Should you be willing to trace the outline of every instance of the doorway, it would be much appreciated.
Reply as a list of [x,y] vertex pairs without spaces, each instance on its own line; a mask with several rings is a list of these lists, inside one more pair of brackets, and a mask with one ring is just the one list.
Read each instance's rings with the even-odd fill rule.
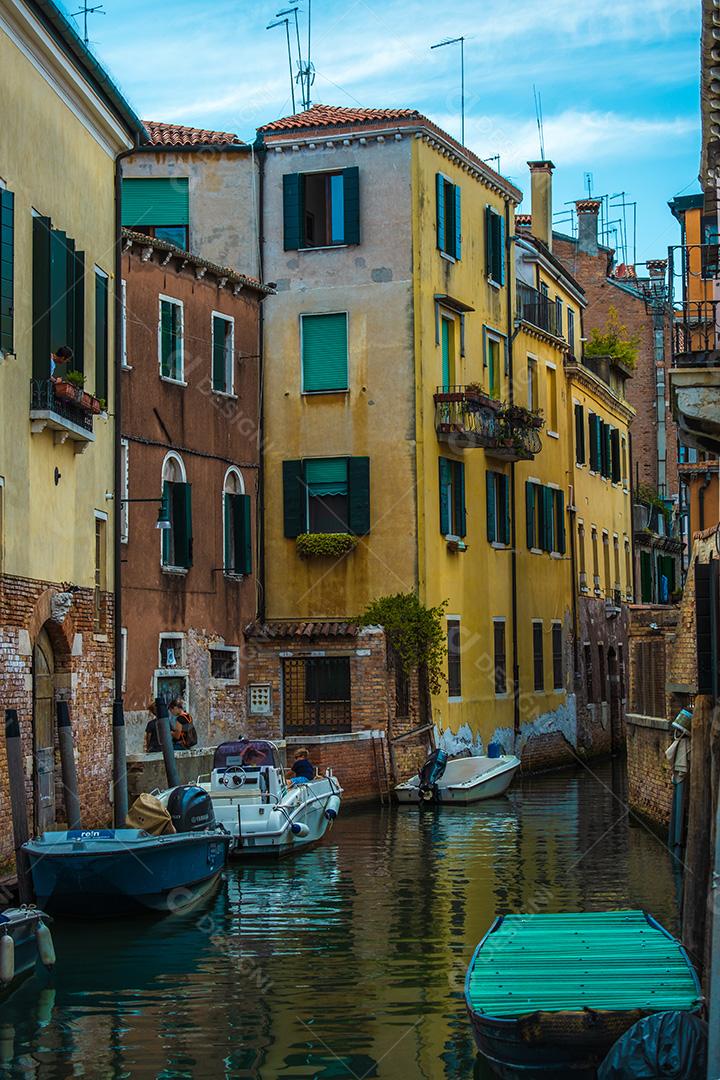
[[620,676],[616,648],[610,647],[607,654],[610,707],[610,745],[611,753],[615,754],[620,751],[622,742],[621,733],[621,697]]
[[56,822],[54,724],[55,702],[54,688],[55,672],[55,659],[53,647],[46,631],[42,630],[36,642],[33,655],[33,725],[34,777],[34,811],[36,832],[40,833],[52,829]]

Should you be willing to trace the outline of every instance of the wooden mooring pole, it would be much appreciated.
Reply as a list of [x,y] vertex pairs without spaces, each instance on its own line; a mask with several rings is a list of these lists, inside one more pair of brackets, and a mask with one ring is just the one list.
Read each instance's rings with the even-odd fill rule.
[[81,829],[81,817],[77,773],[74,752],[74,742],[68,701],[59,700],[56,704],[57,725],[63,788],[63,793],[68,829]]
[[161,745],[167,779],[169,787],[176,787],[180,785],[180,779],[171,734],[169,713],[167,704],[164,700],[156,699],[157,734]]
[[695,700],[691,733],[691,757],[689,778],[687,840],[685,852],[685,866],[682,919],[682,939],[696,967],[701,970],[704,964],[710,865],[710,842],[712,811],[711,772],[711,746],[712,700],[708,695],[699,695]]
[[16,709],[5,709],[5,722],[6,748],[16,867],[20,904],[28,904],[33,902],[33,890],[28,861],[22,847],[29,839],[29,832],[25,783],[25,774],[18,716]]
[[128,811],[128,793],[126,747],[126,736],[123,701],[116,699],[113,703],[113,800],[114,822],[116,828],[124,828]]

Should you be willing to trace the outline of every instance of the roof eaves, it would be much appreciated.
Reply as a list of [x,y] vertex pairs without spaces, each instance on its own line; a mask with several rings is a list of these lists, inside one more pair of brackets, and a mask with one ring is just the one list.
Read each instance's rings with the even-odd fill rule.
[[274,295],[276,291],[274,287],[270,286],[229,267],[225,267],[198,256],[166,241],[139,233],[127,228],[122,228],[122,237],[125,244],[125,250],[129,250],[135,244],[142,247],[165,252],[175,256],[194,266],[203,268],[219,278],[225,278],[232,283],[244,286],[265,295]]

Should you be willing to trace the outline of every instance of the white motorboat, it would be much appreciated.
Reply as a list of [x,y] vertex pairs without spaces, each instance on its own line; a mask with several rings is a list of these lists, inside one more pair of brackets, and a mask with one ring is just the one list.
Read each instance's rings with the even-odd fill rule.
[[283,855],[309,846],[321,840],[336,818],[340,808],[343,789],[330,770],[312,780],[287,779],[275,744],[269,741],[241,739],[219,745],[215,751],[212,774],[198,777],[197,783],[210,794],[217,822],[225,827],[232,837],[230,856],[239,858],[262,855]]
[[430,756],[419,773],[394,788],[399,802],[417,804],[428,802],[467,804],[503,795],[508,789],[521,763],[515,755],[467,756],[451,759],[441,750],[436,750]]

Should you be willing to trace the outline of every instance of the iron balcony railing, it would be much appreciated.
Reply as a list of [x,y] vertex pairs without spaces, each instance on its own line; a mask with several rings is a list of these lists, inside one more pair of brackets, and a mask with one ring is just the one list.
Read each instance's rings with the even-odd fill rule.
[[516,297],[516,314],[518,319],[526,322],[556,337],[562,336],[558,323],[556,303],[543,293],[524,283],[518,281]]
[[88,432],[93,432],[93,414],[73,400],[58,397],[55,390],[55,385],[51,379],[32,379],[31,384],[31,396],[30,407],[31,411],[43,411],[52,413],[59,417],[68,421]]
[[507,407],[501,402],[490,398],[482,392],[470,387],[456,385],[452,386],[439,386],[434,396],[435,408],[435,424],[438,438],[458,448],[477,447],[484,449],[508,460],[530,459],[540,452],[542,447],[540,432],[543,422],[539,415],[520,408]]
[[719,332],[720,306],[720,299],[689,300],[675,306],[673,322],[673,366],[716,366],[720,361],[720,336]]

